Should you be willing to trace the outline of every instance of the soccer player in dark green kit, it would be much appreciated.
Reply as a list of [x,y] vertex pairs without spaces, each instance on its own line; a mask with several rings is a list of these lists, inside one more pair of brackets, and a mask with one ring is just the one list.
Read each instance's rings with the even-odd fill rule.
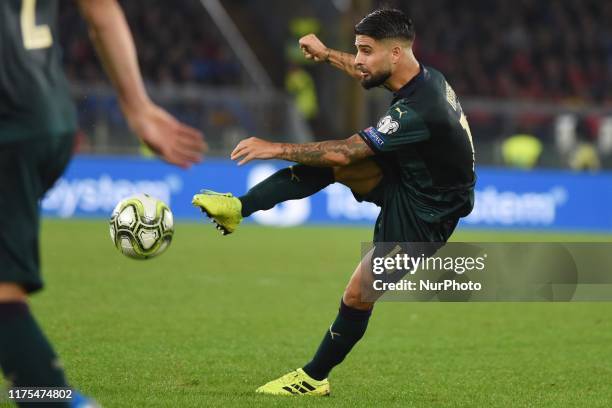
[[193,202],[211,217],[224,234],[233,232],[243,218],[256,211],[268,209],[282,201],[306,197],[337,181],[348,186],[358,200],[373,202],[382,208],[374,229],[375,248],[364,257],[352,276],[343,295],[338,315],[327,331],[312,360],[302,367],[258,388],[257,393],[277,395],[328,395],[330,391],[327,377],[332,368],[340,363],[364,334],[375,302],[365,297],[364,288],[371,287],[372,277],[371,260],[373,252],[385,242],[442,243],[447,241],[461,217],[468,215],[473,208],[474,170],[474,152],[470,130],[456,95],[441,73],[418,63],[412,51],[415,34],[411,20],[400,10],[385,9],[372,12],[355,26],[357,55],[351,55],[327,48],[312,34],[302,38],[300,44],[306,57],[318,61],[325,61],[358,79],[366,90],[381,85],[394,93],[391,105],[375,126],[368,127],[346,139],[302,144],[272,143],[256,138],[249,138],[239,143],[230,157],[242,164],[258,159],[281,159],[298,163],[271,176],[239,198],[206,190],[194,196]]
[[[0,243],[0,365],[5,376],[15,387],[67,387],[67,382],[60,364],[51,346],[31,314],[27,304],[28,295],[41,289],[43,285],[39,270],[39,201],[64,170],[71,156],[74,136],[77,128],[76,114],[62,69],[57,27],[57,0],[2,0],[0,4],[0,124]],[[78,5],[88,24],[92,40],[116,91],[122,109],[131,128],[141,140],[168,162],[185,168],[199,161],[205,145],[200,132],[181,123],[150,100],[145,90],[139,69],[132,37],[121,9],[116,0],[78,0]],[[78,406],[76,398],[71,405]]]

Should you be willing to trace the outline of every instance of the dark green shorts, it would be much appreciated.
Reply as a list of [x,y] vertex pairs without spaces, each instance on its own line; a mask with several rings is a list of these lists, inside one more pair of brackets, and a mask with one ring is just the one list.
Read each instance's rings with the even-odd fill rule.
[[36,139],[0,144],[0,282],[20,283],[27,292],[33,292],[42,288],[43,284],[39,269],[39,202],[47,191],[62,174],[72,154],[74,135],[70,134],[65,136]]
[[394,169],[387,163],[375,156],[373,160],[382,168],[383,177],[377,186],[367,195],[360,195],[352,192],[357,200],[371,202],[379,206],[381,210],[375,224],[373,242],[446,242],[454,231],[459,219],[455,218],[434,223],[426,221],[418,216],[407,194],[401,191],[402,186],[398,177],[399,169]]

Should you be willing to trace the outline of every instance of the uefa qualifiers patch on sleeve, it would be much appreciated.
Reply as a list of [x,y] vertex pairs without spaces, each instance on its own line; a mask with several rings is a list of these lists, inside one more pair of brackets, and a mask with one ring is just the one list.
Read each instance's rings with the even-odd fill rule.
[[382,136],[382,134],[375,128],[373,127],[369,127],[365,129],[360,133],[364,136],[371,142],[373,146],[379,149],[383,147],[385,142]]

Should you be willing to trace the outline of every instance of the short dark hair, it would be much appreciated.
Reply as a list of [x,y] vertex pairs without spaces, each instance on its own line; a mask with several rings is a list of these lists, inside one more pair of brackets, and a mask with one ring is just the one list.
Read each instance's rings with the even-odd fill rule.
[[378,40],[393,38],[402,38],[410,41],[414,41],[415,33],[413,22],[405,13],[397,9],[377,9],[365,16],[360,22],[355,25],[354,31],[355,35],[365,35]]

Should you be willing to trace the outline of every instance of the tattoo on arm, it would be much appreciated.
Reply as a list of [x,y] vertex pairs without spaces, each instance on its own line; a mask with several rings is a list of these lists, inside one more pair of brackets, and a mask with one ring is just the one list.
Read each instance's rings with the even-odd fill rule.
[[303,164],[320,167],[326,167],[343,166],[365,158],[374,154],[372,150],[363,140],[359,135],[356,134],[344,140],[334,140],[312,143],[299,144],[281,143],[281,152],[278,156],[278,158]]
[[336,50],[330,49],[329,54],[327,61],[333,66],[343,71],[349,75],[357,79],[360,79],[360,73],[356,70],[354,62],[355,60],[355,55],[354,55]]

